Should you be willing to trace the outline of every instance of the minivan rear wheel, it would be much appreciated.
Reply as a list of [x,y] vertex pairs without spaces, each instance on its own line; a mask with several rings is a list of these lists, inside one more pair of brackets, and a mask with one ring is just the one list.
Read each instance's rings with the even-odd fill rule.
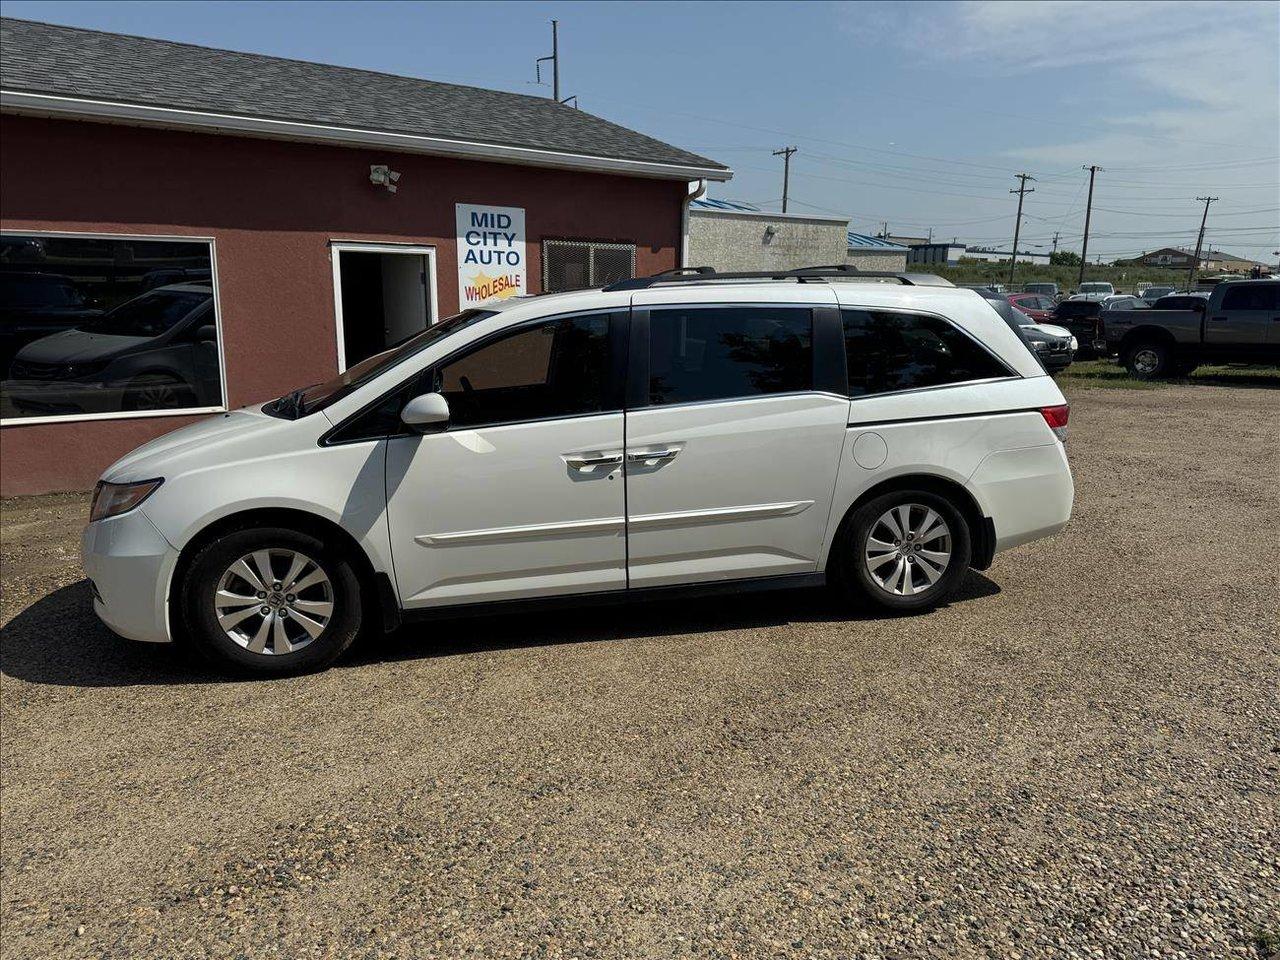
[[932,491],[906,489],[883,494],[858,507],[846,522],[833,567],[835,585],[846,597],[866,601],[882,609],[905,613],[929,610],[948,599],[962,580],[971,560],[971,534],[963,515],[950,500]]
[[218,665],[242,672],[279,676],[327,667],[348,648],[359,632],[362,618],[360,583],[349,559],[313,536],[286,528],[256,528],[234,531],[205,546],[191,562],[183,582],[180,603],[186,636],[197,650]]

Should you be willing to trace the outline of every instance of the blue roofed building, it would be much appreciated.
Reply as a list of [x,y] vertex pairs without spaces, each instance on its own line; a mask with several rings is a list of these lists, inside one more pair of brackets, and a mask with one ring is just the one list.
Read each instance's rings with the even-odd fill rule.
[[908,255],[911,249],[905,245],[880,237],[847,231],[846,236],[847,248],[845,261],[861,270],[876,271],[902,271],[906,269]]

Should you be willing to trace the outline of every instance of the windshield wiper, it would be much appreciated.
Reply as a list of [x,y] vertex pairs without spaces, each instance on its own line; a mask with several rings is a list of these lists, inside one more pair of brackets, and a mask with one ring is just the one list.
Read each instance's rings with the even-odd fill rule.
[[298,419],[305,414],[305,406],[303,402],[303,396],[310,386],[296,389],[277,399],[274,404],[276,414],[294,420]]

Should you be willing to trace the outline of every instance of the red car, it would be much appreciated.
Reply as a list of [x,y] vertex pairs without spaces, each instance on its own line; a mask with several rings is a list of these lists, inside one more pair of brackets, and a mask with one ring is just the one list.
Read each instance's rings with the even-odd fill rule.
[[1038,323],[1052,322],[1054,309],[1056,304],[1053,298],[1044,295],[1032,293],[1012,293],[1007,295],[1007,299],[1017,308],[1028,315]]

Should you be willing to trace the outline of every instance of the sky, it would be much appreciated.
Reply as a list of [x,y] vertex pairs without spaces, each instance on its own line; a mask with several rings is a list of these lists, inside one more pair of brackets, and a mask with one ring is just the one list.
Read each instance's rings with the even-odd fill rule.
[[343,65],[537,95],[551,92],[534,84],[534,58],[550,53],[550,18],[559,19],[562,96],[577,95],[580,108],[725,163],[736,171],[732,182],[712,185],[708,195],[780,209],[783,162],[771,152],[785,146],[799,147],[791,162],[790,211],[848,216],[856,232],[919,236],[1009,248],[1015,220],[1017,172],[1036,177],[1024,206],[1021,249],[1042,250],[1080,250],[1088,175],[1081,166],[1099,164],[1088,253],[1108,260],[1170,245],[1194,245],[1204,204],[1194,198],[1213,195],[1205,241],[1214,248],[1274,263],[1280,246],[1280,2],[995,2],[625,3],[55,2],[4,0],[5,15]]

